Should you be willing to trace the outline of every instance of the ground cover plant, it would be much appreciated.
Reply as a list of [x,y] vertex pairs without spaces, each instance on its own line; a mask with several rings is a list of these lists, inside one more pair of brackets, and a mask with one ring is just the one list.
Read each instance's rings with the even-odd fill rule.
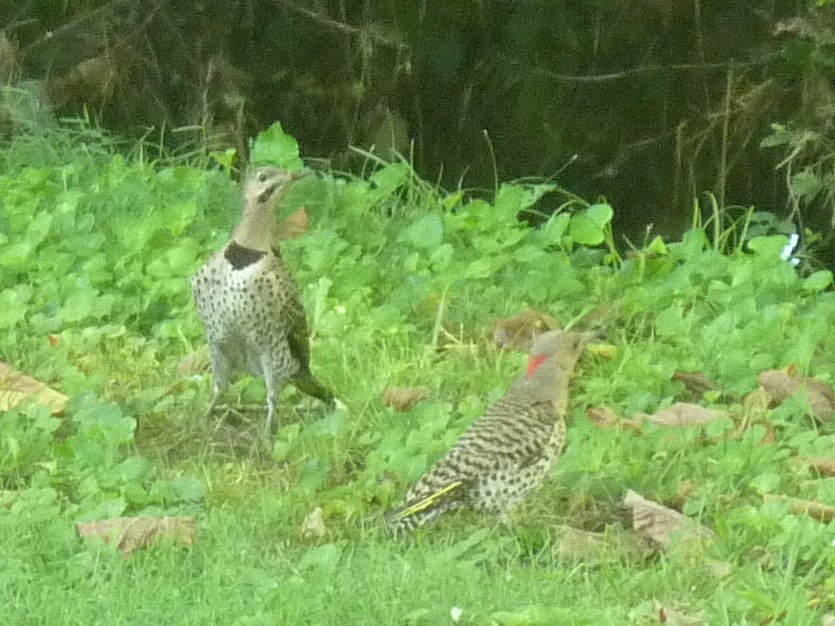
[[[653,241],[626,254],[616,249],[609,204],[584,202],[549,184],[498,183],[489,199],[440,190],[417,178],[407,163],[370,162],[365,178],[326,173],[299,181],[281,205],[284,216],[306,206],[312,223],[304,236],[281,243],[305,298],[312,337],[313,370],[333,387],[347,408],[329,412],[290,388],[281,396],[279,433],[273,446],[263,437],[263,412],[231,412],[223,422],[200,420],[212,392],[203,332],[191,301],[187,277],[226,239],[237,217],[238,195],[219,154],[211,163],[150,159],[144,149],[127,158],[105,137],[84,129],[19,138],[0,149],[0,359],[58,389],[71,398],[62,417],[31,404],[0,413],[0,598],[6,623],[20,624],[562,624],[708,623],[713,624],[816,624],[835,607],[835,522],[809,516],[786,496],[835,506],[835,481],[817,458],[835,458],[835,433],[806,386],[775,406],[751,401],[763,372],[791,365],[796,372],[831,384],[835,304],[828,270],[801,273],[780,257],[787,238],[757,233],[755,219],[741,224],[733,247],[696,225],[677,242]],[[564,326],[597,329],[602,340],[580,362],[571,398],[569,446],[543,490],[505,526],[476,515],[456,515],[405,541],[393,541],[382,528],[382,514],[516,378],[526,356],[500,348],[490,339],[494,323],[529,308],[546,313]],[[198,536],[190,548],[165,539],[124,558],[114,546],[79,539],[73,523],[136,515],[196,515]],[[674,542],[666,549],[641,544],[623,500],[629,490],[679,511],[713,532],[710,542]],[[707,424],[671,428],[634,418],[685,400],[726,411]],[[276,125],[256,140],[253,158],[282,165],[298,164],[298,146]],[[388,388],[421,386],[429,393],[403,412],[381,401]],[[565,542],[565,528],[605,534],[599,548],[581,555]],[[263,403],[263,384],[245,378],[228,393],[234,404]],[[561,210],[551,217],[537,214],[537,201],[548,193],[566,198]],[[715,385],[702,394],[676,372],[698,372]]]

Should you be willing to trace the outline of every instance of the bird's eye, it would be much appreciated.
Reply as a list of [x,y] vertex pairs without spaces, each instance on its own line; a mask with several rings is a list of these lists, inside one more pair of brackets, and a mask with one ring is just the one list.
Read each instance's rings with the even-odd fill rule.
[[258,175],[258,180],[261,182],[263,182],[267,180],[267,176],[266,172],[260,172]]

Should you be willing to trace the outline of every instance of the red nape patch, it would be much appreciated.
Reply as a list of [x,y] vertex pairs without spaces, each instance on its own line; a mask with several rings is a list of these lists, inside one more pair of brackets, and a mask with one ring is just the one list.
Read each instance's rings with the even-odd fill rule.
[[541,365],[548,357],[545,353],[540,355],[537,355],[530,358],[527,368],[527,376],[530,377],[534,375],[534,374]]

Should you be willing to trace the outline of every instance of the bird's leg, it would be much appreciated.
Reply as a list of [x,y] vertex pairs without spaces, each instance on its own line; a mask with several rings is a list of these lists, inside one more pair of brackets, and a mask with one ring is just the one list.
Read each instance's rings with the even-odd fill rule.
[[268,408],[266,425],[269,436],[273,438],[275,437],[277,430],[276,414],[279,396],[281,391],[283,379],[276,374],[274,366],[266,359],[262,359],[262,370],[267,392],[267,402]]
[[267,386],[267,401],[268,405],[267,420],[267,430],[270,437],[274,438],[277,432],[276,409],[277,411],[278,398],[281,388],[280,384],[271,385],[268,381]]
[[203,415],[203,420],[210,418],[217,406],[218,402],[221,392],[218,385],[215,383],[214,388],[213,396],[208,407]]
[[210,343],[210,349],[211,363],[214,382],[214,386],[213,397],[204,415],[204,419],[209,418],[217,407],[219,399],[229,383],[229,365],[228,360],[219,347],[214,344]]

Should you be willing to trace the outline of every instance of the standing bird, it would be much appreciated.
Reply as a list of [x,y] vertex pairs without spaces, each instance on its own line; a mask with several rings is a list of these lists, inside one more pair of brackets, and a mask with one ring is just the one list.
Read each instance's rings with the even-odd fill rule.
[[531,492],[539,488],[548,474],[556,457],[562,453],[566,440],[566,415],[570,377],[590,334],[562,331],[550,331],[535,338],[526,372],[515,382],[506,395],[469,428],[450,451],[435,464],[406,494],[403,506],[386,516],[389,527],[394,533],[412,530],[452,509],[467,507],[480,511],[507,514]]
[[297,285],[283,261],[276,241],[279,228],[273,208],[285,193],[289,183],[309,173],[304,170],[292,173],[275,167],[262,167],[251,172],[244,183],[244,203],[242,217],[229,243],[206,262],[190,280],[198,312],[206,329],[214,378],[214,395],[206,415],[212,412],[233,375],[246,372],[263,377],[266,383],[268,408],[267,429],[272,436],[277,430],[275,412],[282,385],[288,378],[300,390],[334,407],[334,395],[312,375],[309,366],[309,342],[305,313]]

